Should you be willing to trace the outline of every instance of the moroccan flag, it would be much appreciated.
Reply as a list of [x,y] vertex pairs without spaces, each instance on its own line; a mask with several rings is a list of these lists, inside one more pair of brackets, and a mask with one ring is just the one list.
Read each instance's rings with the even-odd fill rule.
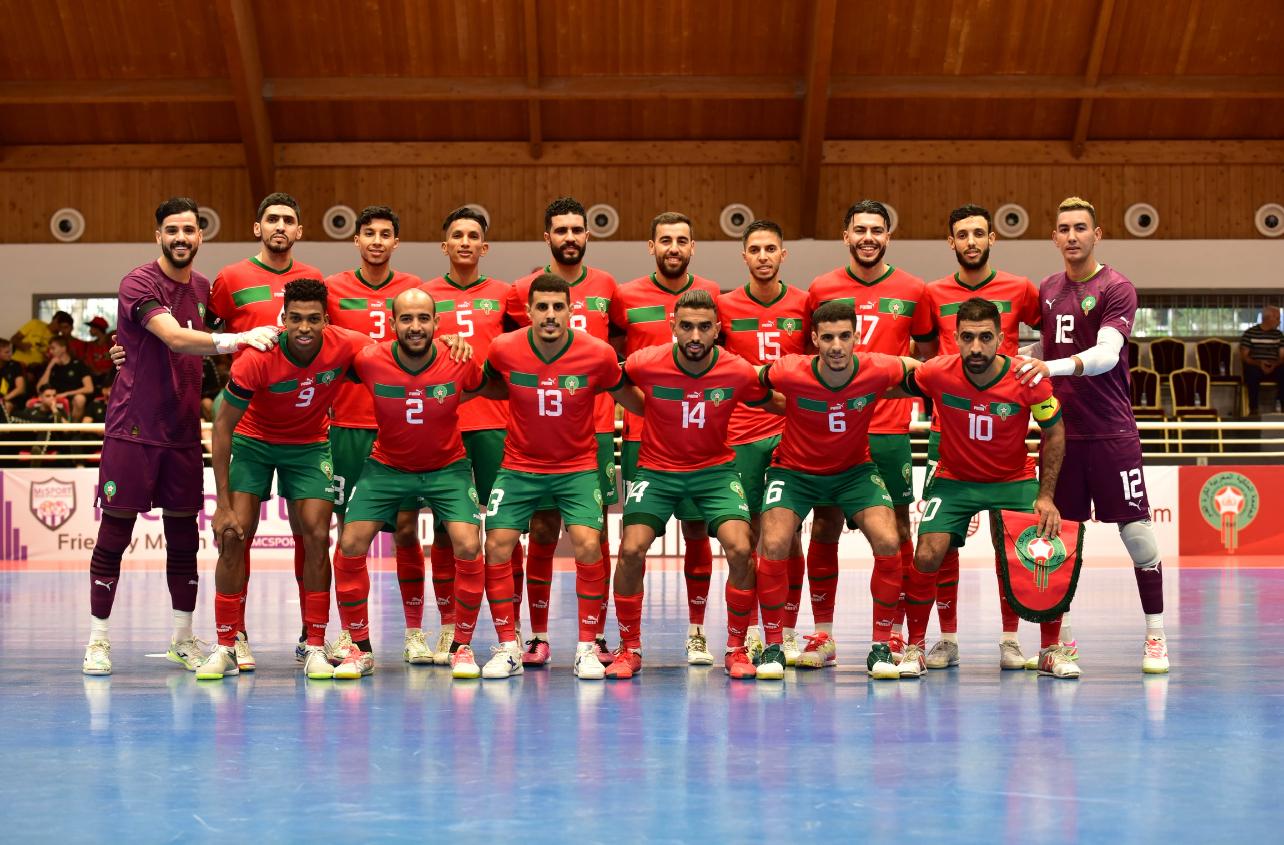
[[1058,535],[1050,538],[1038,536],[1038,516],[1034,514],[1005,510],[994,513],[999,519],[1003,541],[1000,556],[1000,572],[1007,602],[1022,619],[1034,622],[1049,621],[1068,611],[1075,592],[1082,564],[1082,547],[1084,527],[1081,523],[1063,520]]

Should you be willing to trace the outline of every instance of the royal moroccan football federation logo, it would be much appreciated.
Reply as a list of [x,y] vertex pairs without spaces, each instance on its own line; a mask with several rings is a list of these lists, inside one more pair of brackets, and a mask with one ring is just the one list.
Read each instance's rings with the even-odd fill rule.
[[1001,420],[1005,420],[1016,412],[1016,406],[1008,403],[999,403],[994,408],[994,412]]
[[600,489],[594,489],[593,494],[595,502],[600,508],[603,504],[603,499],[602,494]]
[[[76,494],[74,482],[67,482],[51,478],[44,481],[31,483],[29,509],[38,521],[48,529],[54,532],[65,524],[76,511]],[[115,492],[114,482],[108,482],[111,488],[110,492],[104,486],[104,493],[109,499]]]
[[710,394],[709,398],[716,407],[726,398],[723,389],[714,389]]
[[567,376],[564,380],[564,386],[569,395],[574,395],[581,385],[579,379],[575,376]]
[[1238,546],[1238,532],[1252,522],[1258,514],[1260,498],[1255,486],[1250,479],[1240,473],[1227,471],[1213,475],[1202,486],[1199,497],[1200,512],[1209,526],[1221,532],[1222,541],[1227,553],[1234,553]]
[[1087,295],[1081,302],[1081,307],[1085,316],[1098,305],[1096,297],[1092,295]]
[[333,467],[330,461],[324,460],[320,462],[320,468],[328,480],[333,480],[334,475],[333,471]]
[[1035,587],[1040,592],[1047,591],[1050,575],[1065,563],[1067,555],[1064,543],[1059,536],[1048,538],[1040,536],[1036,526],[1030,526],[1021,533],[1014,544],[1018,557],[1023,567],[1034,575]]
[[103,496],[109,501],[114,497],[117,491],[117,484],[113,481],[109,480],[103,485],[102,492]]
[[729,486],[740,498],[744,499],[746,498],[744,489],[742,485],[739,481],[732,481]]
[[433,390],[433,397],[437,400],[439,404],[443,404],[449,395],[449,389],[444,385],[437,385]]

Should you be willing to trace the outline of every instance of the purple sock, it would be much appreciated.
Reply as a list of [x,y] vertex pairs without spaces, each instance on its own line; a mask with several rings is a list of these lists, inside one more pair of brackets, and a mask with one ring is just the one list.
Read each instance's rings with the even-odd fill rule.
[[166,516],[163,520],[167,554],[167,582],[171,596],[173,609],[192,613],[196,606],[199,579],[197,569],[197,554],[199,542],[196,516]]
[[1159,614],[1163,612],[1163,587],[1162,564],[1158,563],[1152,568],[1133,567],[1143,612],[1147,614]]
[[124,518],[103,513],[96,543],[93,550],[90,563],[91,597],[91,612],[94,617],[105,619],[110,617],[120,573],[122,556],[129,545],[136,516],[132,515]]

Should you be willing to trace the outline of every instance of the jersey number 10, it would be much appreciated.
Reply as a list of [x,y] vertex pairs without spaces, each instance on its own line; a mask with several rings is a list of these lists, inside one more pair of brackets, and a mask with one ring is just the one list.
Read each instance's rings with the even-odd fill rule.
[[991,441],[993,436],[993,418],[988,415],[980,415],[973,413],[969,413],[969,438],[974,440],[983,441]]

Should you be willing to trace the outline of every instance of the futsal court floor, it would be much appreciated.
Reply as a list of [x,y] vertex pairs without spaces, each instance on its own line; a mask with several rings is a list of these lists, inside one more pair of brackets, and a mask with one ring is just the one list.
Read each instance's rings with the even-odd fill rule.
[[[631,682],[579,682],[572,675],[574,591],[569,561],[559,561],[552,603],[553,666],[504,681],[453,682],[446,667],[409,667],[401,661],[401,606],[387,561],[372,575],[377,671],[361,681],[306,681],[291,657],[299,611],[292,574],[255,566],[247,614],[259,671],[218,682],[203,682],[162,658],[171,625],[163,571],[127,565],[112,622],[114,675],[90,679],[79,672],[89,607],[82,564],[0,564],[0,699],[6,719],[3,839],[8,842],[487,841],[582,843],[681,842],[1279,842],[1279,738],[1284,726],[1284,572],[1262,557],[1167,562],[1166,617],[1173,667],[1170,676],[1142,676],[1142,622],[1132,573],[1125,562],[1084,570],[1072,620],[1084,674],[1077,682],[997,669],[998,597],[992,570],[964,569],[960,598],[961,666],[914,681],[873,682],[864,673],[869,621],[868,569],[844,568],[838,598],[839,669],[788,672],[784,682],[731,682],[720,667],[693,669],[684,664],[686,606],[679,560],[651,567],[644,620],[645,670]],[[722,571],[715,571],[708,612],[711,647],[723,645]],[[211,576],[205,572],[196,629],[212,640]],[[476,644],[483,659],[494,636],[484,609]],[[1037,646],[1037,626],[1022,623],[1027,654]]]

